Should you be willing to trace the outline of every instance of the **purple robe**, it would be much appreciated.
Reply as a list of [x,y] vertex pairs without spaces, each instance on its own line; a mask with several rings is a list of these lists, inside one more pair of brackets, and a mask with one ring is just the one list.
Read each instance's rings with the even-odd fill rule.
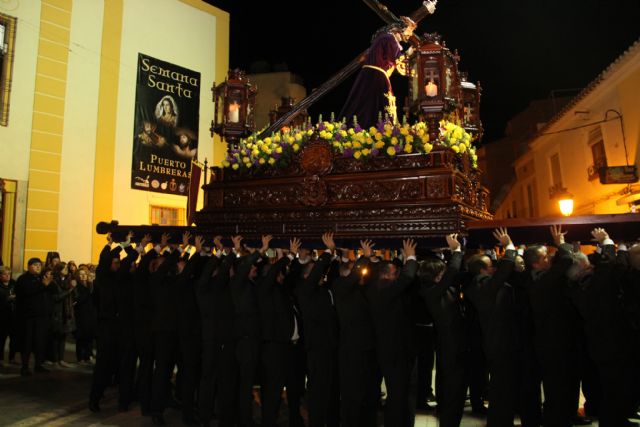
[[345,104],[338,118],[346,117],[348,124],[352,123],[353,116],[355,115],[360,126],[365,129],[376,124],[380,113],[384,116],[389,103],[389,98],[385,95],[393,93],[388,77],[380,70],[366,67],[366,65],[377,67],[383,70],[387,70],[395,66],[396,62],[402,51],[401,46],[391,33],[383,33],[374,39],[368,53],[363,66],[352,88]]

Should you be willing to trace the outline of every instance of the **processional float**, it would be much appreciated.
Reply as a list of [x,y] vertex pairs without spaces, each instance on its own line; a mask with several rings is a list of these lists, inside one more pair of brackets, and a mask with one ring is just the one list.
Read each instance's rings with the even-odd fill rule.
[[[488,190],[480,184],[480,175],[470,138],[479,139],[482,133],[479,111],[481,89],[458,70],[459,55],[449,50],[438,34],[412,35],[413,53],[402,66],[409,74],[409,92],[403,112],[416,123],[380,124],[379,130],[372,133],[348,122],[327,122],[312,125],[298,116],[361,67],[368,51],[363,52],[326,82],[278,118],[265,130],[252,136],[255,91],[242,72],[233,69],[224,83],[214,87],[215,115],[211,130],[221,134],[229,145],[230,153],[224,167],[212,167],[209,175],[205,172],[204,207],[194,215],[195,227],[121,226],[114,223],[100,223],[97,228],[99,233],[111,232],[117,241],[132,229],[138,236],[149,232],[156,237],[168,230],[177,241],[182,230],[209,236],[240,234],[247,239],[257,238],[262,234],[272,234],[276,240],[294,236],[304,239],[317,239],[322,232],[331,231],[344,240],[368,238],[395,240],[410,237],[426,242],[449,233],[465,233],[469,220],[490,220]],[[376,0],[364,0],[387,24],[400,22],[399,18]],[[409,17],[417,23],[435,11],[435,1],[427,1]],[[376,150],[376,143],[385,151]],[[355,150],[354,146],[370,147]]]

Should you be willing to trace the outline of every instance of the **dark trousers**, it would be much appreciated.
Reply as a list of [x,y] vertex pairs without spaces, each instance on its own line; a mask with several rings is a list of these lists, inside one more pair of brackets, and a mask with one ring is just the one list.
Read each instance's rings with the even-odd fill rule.
[[134,399],[136,362],[137,358],[135,347],[135,339],[132,325],[128,328],[122,327],[121,332],[118,376],[119,382],[119,405],[128,406]]
[[473,409],[478,409],[484,406],[484,402],[487,397],[487,391],[489,380],[489,371],[482,341],[482,333],[480,327],[474,323],[472,326],[472,333],[470,339],[470,354],[468,359],[469,369],[469,388],[471,405]]
[[278,414],[281,402],[281,396],[287,380],[287,368],[291,363],[291,343],[287,343],[267,341],[262,343],[261,354],[261,391],[262,413],[262,427],[275,427],[277,423]]
[[636,365],[638,361],[628,358],[624,358],[610,360],[598,363],[598,368],[603,391],[599,419],[599,427],[616,427],[625,425],[628,417],[635,408],[635,397],[632,392],[637,383],[638,378]]
[[154,359],[154,345],[153,334],[150,329],[141,328],[136,331],[135,348],[139,359],[139,363],[136,382],[137,395],[140,403],[142,413],[151,413],[151,396]]
[[105,390],[112,382],[113,375],[117,368],[119,360],[118,356],[120,339],[119,334],[119,329],[116,320],[99,320],[98,325],[97,344],[96,363],[94,367],[92,381],[90,396],[90,400],[97,402],[102,396]]
[[208,422],[213,418],[215,406],[215,398],[218,381],[218,376],[220,360],[220,355],[224,345],[211,340],[207,340],[202,343],[202,372],[200,380],[198,396],[198,402],[199,414],[201,421]]
[[489,405],[487,419],[487,427],[504,427],[513,426],[513,422],[515,414],[518,397],[517,386],[516,355],[512,353],[507,354],[502,354],[489,360],[490,373],[489,392]]
[[316,348],[308,350],[307,355],[308,385],[308,395],[309,427],[323,427],[327,426],[331,427],[339,425],[339,387],[337,365],[337,351],[333,348]]
[[409,382],[413,365],[413,361],[407,355],[398,355],[396,358],[386,360],[383,358],[379,360],[381,370],[385,383],[387,391],[387,397],[385,406],[384,421],[385,426],[393,426],[404,427],[410,424],[410,418],[408,401],[409,397]]
[[568,354],[563,354],[560,350],[556,351],[543,350],[538,352],[541,368],[544,393],[543,415],[545,427],[565,427],[574,425],[572,421],[576,413],[578,401],[579,385],[579,367],[575,362],[579,360],[579,356],[572,357]]
[[41,366],[44,361],[44,356],[46,348],[47,336],[49,329],[49,319],[46,317],[33,317],[29,318],[23,319],[23,337],[21,357],[22,357],[22,368],[26,371],[29,367],[30,353],[34,353],[36,367]]
[[287,379],[286,383],[287,393],[286,391],[289,414],[289,427],[304,427],[304,422],[300,412],[302,396],[305,394],[306,384],[307,365],[306,360],[306,351],[302,342],[298,341],[296,344],[292,344],[290,352],[290,359],[291,363],[287,366]]
[[83,361],[89,361],[92,355],[93,347],[93,337],[81,336],[76,336],[76,357],[78,362]]
[[243,427],[250,427],[254,426],[253,415],[253,385],[258,362],[259,341],[257,339],[245,337],[223,347],[220,353],[219,390],[224,391],[219,394],[219,427],[229,427],[237,425]]
[[468,359],[469,355],[465,353],[459,354],[440,345],[437,355],[437,367],[439,378],[437,396],[439,420],[440,427],[456,427],[460,425],[465,404],[469,366]]
[[51,361],[55,363],[60,362],[64,360],[65,347],[66,339],[66,334],[62,333],[51,333],[51,339],[50,343],[51,347]]
[[525,348],[519,355],[519,363],[516,367],[518,375],[519,402],[517,406],[517,410],[520,416],[522,427],[538,427],[542,425],[541,381],[539,365],[533,348]]
[[9,344],[9,360],[13,360],[15,356],[17,349],[17,341],[13,323],[10,319],[5,323],[0,323],[0,361],[4,361],[4,352],[5,344],[8,337],[10,341]]
[[340,372],[340,387],[342,422],[342,427],[375,427],[377,419],[376,409],[380,395],[379,391],[376,358],[374,350],[363,350],[344,347],[339,350]]
[[429,396],[434,394],[432,384],[433,369],[435,356],[434,330],[432,326],[415,326],[415,342],[417,353],[417,378],[416,403],[418,407],[424,406]]
[[152,381],[152,398],[151,409],[154,414],[162,414],[167,405],[170,388],[170,381],[175,364],[178,363],[180,381],[179,381],[178,394],[182,403],[182,411],[185,416],[192,416],[195,408],[195,392],[198,384],[199,354],[200,348],[198,335],[193,336],[180,334],[176,331],[156,331],[154,339],[155,368]]

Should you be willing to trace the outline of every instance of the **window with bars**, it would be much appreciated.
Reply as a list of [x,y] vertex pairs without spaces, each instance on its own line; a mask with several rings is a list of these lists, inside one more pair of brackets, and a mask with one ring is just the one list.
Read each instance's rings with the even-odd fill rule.
[[181,208],[168,207],[162,206],[156,206],[150,205],[150,223],[165,226],[185,226],[185,209]]

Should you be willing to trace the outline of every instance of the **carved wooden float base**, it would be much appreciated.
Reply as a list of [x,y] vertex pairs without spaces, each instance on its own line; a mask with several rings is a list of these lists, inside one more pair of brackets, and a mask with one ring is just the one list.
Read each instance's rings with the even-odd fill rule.
[[390,158],[376,158],[365,161],[333,156],[327,142],[317,141],[309,144],[285,169],[271,169],[254,176],[236,171],[214,168],[211,182],[204,186],[205,197],[204,208],[196,214],[195,220],[199,229],[226,235],[239,234],[249,238],[256,238],[263,234],[271,234],[278,238],[296,237],[317,239],[322,232],[333,231],[341,238],[349,239],[372,238],[394,239],[412,237],[421,239],[440,237],[453,232],[465,233],[467,222],[471,220],[489,220],[493,218],[488,212],[488,190],[479,184],[479,171],[470,168],[468,156],[460,156],[445,148],[438,148],[428,154],[405,154]]

